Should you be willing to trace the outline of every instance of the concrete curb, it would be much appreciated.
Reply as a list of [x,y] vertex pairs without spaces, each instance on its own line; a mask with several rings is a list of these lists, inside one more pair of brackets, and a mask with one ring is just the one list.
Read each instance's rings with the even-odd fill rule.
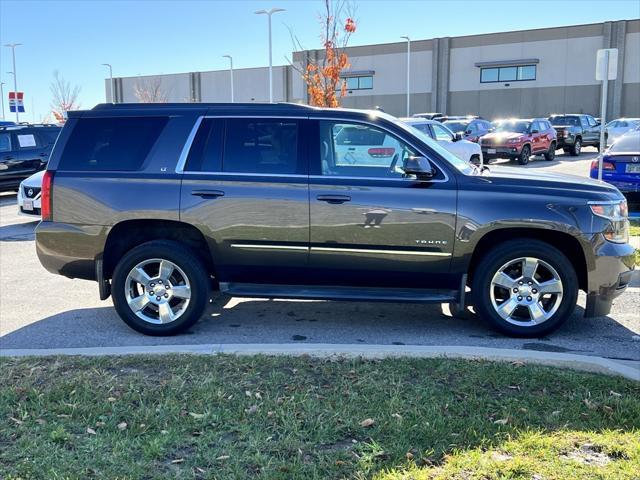
[[567,368],[576,370],[622,376],[631,380],[640,381],[640,362],[633,366],[601,357],[563,353],[478,347],[448,346],[377,345],[341,344],[203,344],[201,345],[176,345],[78,348],[40,349],[0,349],[0,357],[71,355],[100,356],[146,354],[166,354],[173,353],[190,354],[281,355],[324,357],[361,357],[369,359],[376,359],[392,357],[477,359],[508,362],[519,361],[527,363]]

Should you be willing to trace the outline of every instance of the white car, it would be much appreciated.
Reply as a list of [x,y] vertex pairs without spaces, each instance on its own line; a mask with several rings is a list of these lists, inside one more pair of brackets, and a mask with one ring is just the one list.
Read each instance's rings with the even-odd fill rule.
[[20,185],[17,196],[17,201],[20,214],[29,216],[40,217],[41,213],[41,193],[42,181],[45,171],[43,170],[32,175],[21,182]]
[[420,118],[401,118],[400,120],[432,138],[447,150],[462,160],[471,162],[482,166],[483,160],[481,148],[479,144],[462,139],[460,135],[456,135],[447,127],[438,121],[428,120]]
[[612,144],[623,135],[637,127],[640,126],[640,118],[620,118],[609,122],[606,126],[606,130],[608,134],[608,144]]

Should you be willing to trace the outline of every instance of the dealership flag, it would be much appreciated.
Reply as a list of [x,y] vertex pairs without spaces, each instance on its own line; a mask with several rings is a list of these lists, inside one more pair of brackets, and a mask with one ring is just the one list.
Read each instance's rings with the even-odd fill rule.
[[25,93],[21,92],[9,92],[9,102],[10,112],[15,112],[17,111],[23,113],[25,112],[23,98]]

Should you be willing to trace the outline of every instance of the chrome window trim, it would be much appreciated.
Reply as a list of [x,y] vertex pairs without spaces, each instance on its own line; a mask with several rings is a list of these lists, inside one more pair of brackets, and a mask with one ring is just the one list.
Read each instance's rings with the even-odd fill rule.
[[333,117],[320,117],[298,116],[276,115],[205,115],[197,118],[185,142],[175,169],[175,173],[184,174],[243,176],[276,177],[293,178],[327,178],[357,180],[377,180],[408,181],[404,178],[381,177],[337,176],[320,175],[280,174],[250,173],[221,172],[199,171],[185,171],[184,168],[191,148],[198,130],[204,118],[271,118],[275,119],[318,120],[351,123],[358,123],[372,126],[380,129],[395,137],[399,137],[404,142],[408,144],[423,155],[441,171],[445,179],[433,180],[419,180],[428,183],[445,183],[449,181],[449,177],[445,169],[442,168],[438,162],[432,159],[430,155],[426,155],[422,149],[416,147],[414,143],[407,141],[405,137],[401,136],[378,124],[364,120],[356,119],[348,119]]
[[[399,138],[412,147],[419,153],[423,155],[441,171],[445,178],[438,180],[423,180],[424,182],[433,183],[445,183],[449,181],[449,177],[445,169],[442,168],[439,163],[433,160],[431,155],[427,155],[413,143],[409,141],[403,136],[401,136],[391,131],[385,127],[376,123],[359,119],[327,117],[308,117],[312,120],[318,120],[348,123],[358,123],[368,125],[382,130],[395,137]],[[377,177],[352,177],[359,179],[367,179],[386,180],[393,179],[395,178]],[[339,176],[330,176],[320,175],[320,177],[327,178],[336,178]]]
[[184,168],[193,142],[204,117],[205,116],[199,116],[196,120],[185,142],[175,169],[175,172],[180,174],[184,172]]
[[[306,119],[310,117],[304,116],[270,115],[227,115],[221,114],[219,115],[204,115],[197,118],[185,142],[175,169],[175,173],[183,174],[187,173],[194,174],[217,174],[232,173],[230,172],[185,171],[184,169],[189,153],[198,130],[203,120],[207,118],[263,118],[286,119],[293,119],[297,120]],[[287,177],[290,175],[265,174],[261,174],[267,176],[272,176]],[[256,175],[260,176],[260,174],[244,174],[247,175]],[[301,176],[306,177],[306,175]]]
[[203,171],[185,171],[181,174],[188,175],[198,175],[221,176],[232,176],[255,177],[264,177],[285,178],[295,178],[308,179],[309,175],[297,174],[256,173],[238,172],[225,172]]

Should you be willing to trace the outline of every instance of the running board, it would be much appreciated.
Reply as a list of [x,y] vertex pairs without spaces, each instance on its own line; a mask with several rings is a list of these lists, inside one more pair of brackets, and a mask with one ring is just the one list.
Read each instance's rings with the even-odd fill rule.
[[459,292],[454,290],[407,289],[393,288],[346,287],[338,286],[309,286],[220,282],[220,292],[233,296],[240,297],[269,298],[331,300],[360,301],[424,303],[440,303],[459,302]]

